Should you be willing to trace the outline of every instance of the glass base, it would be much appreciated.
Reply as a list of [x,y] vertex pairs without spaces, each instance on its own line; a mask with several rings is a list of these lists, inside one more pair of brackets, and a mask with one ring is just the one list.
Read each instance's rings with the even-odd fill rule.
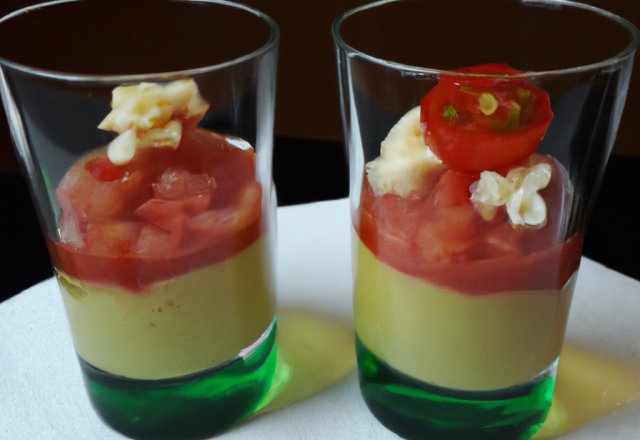
[[88,393],[93,406],[101,418],[110,426],[124,435],[137,439],[200,439],[223,431],[249,416],[262,406],[269,392],[277,358],[276,328],[275,319],[264,340],[246,356],[235,358],[220,366],[191,375],[163,380],[137,380],[113,375],[98,369],[80,359],[80,363]]
[[554,386],[557,362],[528,383],[502,390],[482,392],[468,392],[439,387],[417,380],[394,369],[370,352],[356,337],[356,346],[361,393],[367,405],[376,418],[387,428],[406,439],[479,440],[525,440],[533,436],[543,423],[549,410]]

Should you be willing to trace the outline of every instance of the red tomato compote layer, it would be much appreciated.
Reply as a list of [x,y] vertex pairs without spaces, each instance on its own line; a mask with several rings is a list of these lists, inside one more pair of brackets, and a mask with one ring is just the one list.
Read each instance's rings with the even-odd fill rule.
[[[420,123],[425,142],[442,163],[425,170],[411,192],[402,196],[392,191],[375,193],[367,174],[363,180],[359,209],[354,218],[354,225],[363,244],[381,261],[399,271],[464,294],[474,295],[516,291],[560,290],[576,271],[580,261],[583,234],[578,233],[567,239],[566,232],[572,189],[566,170],[556,159],[534,153],[552,118],[548,95],[520,78],[509,79],[521,73],[501,63],[461,69],[457,72],[481,76],[443,76],[437,86],[422,100]],[[494,175],[494,181],[509,177],[509,171],[528,172],[540,166],[550,171],[550,179],[536,194],[537,208],[543,219],[529,225],[503,205],[491,208],[495,214],[483,216],[472,196],[483,171]],[[387,139],[399,139],[398,131],[407,122],[396,125]],[[504,75],[500,79],[481,75]]]
[[[399,271],[425,280],[436,285],[449,288],[461,293],[474,295],[514,291],[558,289],[563,287],[579,266],[583,236],[579,233],[563,243],[562,226],[551,219],[541,228],[514,227],[509,223],[504,207],[500,208],[494,219],[488,223],[480,216],[470,200],[469,186],[475,181],[473,175],[447,170],[442,173],[433,191],[428,194],[414,192],[407,199],[393,194],[375,195],[366,179],[363,185],[356,229],[363,244],[381,261]],[[547,202],[549,212],[561,213],[565,195],[561,173],[554,173],[551,184],[540,192]]]
[[226,137],[199,128],[190,128],[184,132],[177,148],[140,148],[131,161],[123,165],[114,165],[107,156],[106,149],[97,150],[80,159],[67,173],[56,190],[55,197],[61,211],[59,225],[61,242],[48,242],[55,267],[69,276],[86,282],[122,287],[133,292],[141,292],[151,283],[172,278],[198,268],[221,261],[243,250],[259,238],[261,209],[262,187],[255,177],[255,152],[252,148],[242,149],[228,142]]

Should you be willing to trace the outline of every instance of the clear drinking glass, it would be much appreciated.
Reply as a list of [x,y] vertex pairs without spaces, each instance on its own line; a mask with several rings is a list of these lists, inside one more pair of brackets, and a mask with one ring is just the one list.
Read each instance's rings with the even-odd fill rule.
[[0,20],[0,68],[2,95],[18,157],[31,190],[58,279],[86,387],[93,406],[106,423],[126,435],[136,438],[200,438],[219,432],[247,417],[267,401],[277,357],[274,273],[275,204],[271,172],[278,28],[270,18],[248,7],[224,1],[92,0],[52,2],[20,10]]
[[585,228],[619,124],[639,33],[628,21],[592,7],[566,1],[464,0],[393,0],[374,3],[349,11],[334,21],[333,32],[337,52],[344,130],[350,158],[350,194],[353,230],[354,276],[354,316],[361,392],[370,410],[385,426],[407,439],[525,439],[531,437],[544,421],[551,401],[557,365],[578,270]]

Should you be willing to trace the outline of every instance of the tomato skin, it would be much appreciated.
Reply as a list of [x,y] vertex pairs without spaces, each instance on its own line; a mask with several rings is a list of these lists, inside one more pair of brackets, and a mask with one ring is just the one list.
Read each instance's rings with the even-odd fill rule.
[[[439,84],[423,98],[421,104],[421,121],[425,143],[450,169],[462,172],[477,172],[496,169],[524,159],[534,152],[545,134],[553,116],[548,95],[522,79],[471,77],[448,75],[441,77]],[[461,73],[511,76],[522,73],[503,64],[487,65],[457,69]],[[488,114],[483,111],[479,97],[491,95],[495,105]]]

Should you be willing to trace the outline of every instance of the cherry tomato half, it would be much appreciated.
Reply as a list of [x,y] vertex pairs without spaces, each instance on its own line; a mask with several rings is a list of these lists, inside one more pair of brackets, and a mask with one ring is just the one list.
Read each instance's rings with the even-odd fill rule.
[[[543,91],[531,85],[521,78],[468,77],[448,75],[441,77],[438,84],[421,101],[421,122],[426,145],[452,170],[463,172],[477,172],[485,170],[493,170],[524,159],[534,152],[544,136],[553,116],[548,95]],[[510,76],[522,73],[504,64],[490,64],[459,69],[460,73]]]

